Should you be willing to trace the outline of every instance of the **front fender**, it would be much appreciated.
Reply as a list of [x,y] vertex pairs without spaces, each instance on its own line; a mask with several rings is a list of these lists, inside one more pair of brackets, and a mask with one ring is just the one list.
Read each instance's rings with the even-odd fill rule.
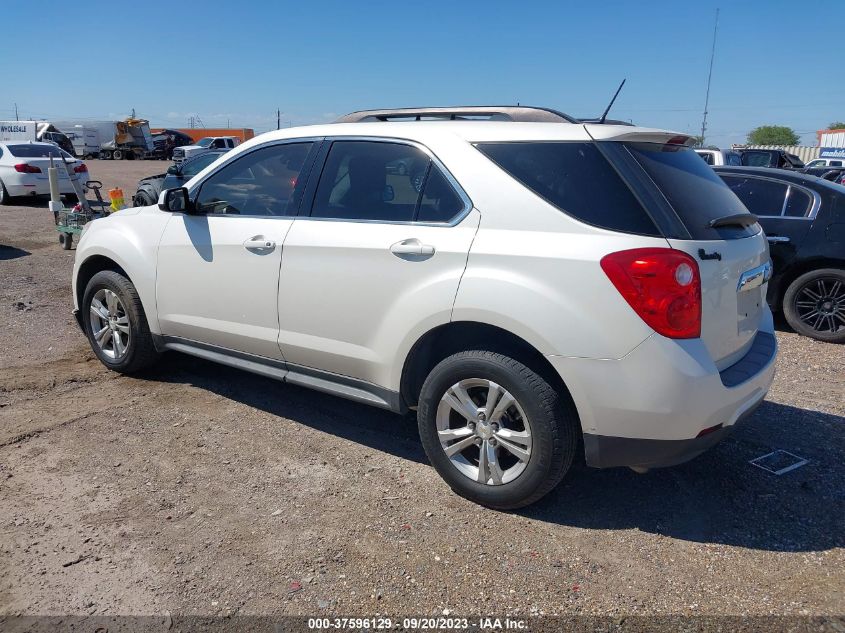
[[95,256],[104,257],[114,262],[123,269],[137,290],[146,314],[150,330],[156,334],[160,333],[157,315],[155,284],[158,245],[164,229],[171,216],[153,207],[146,207],[134,214],[118,213],[108,217],[95,220],[79,242],[77,247],[72,279],[74,306],[78,311],[80,289],[76,286],[80,270],[85,263]]

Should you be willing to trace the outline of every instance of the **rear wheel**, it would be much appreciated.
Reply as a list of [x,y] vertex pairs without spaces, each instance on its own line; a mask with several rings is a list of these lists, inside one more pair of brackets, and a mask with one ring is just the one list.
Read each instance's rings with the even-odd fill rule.
[[87,286],[80,308],[83,314],[82,320],[86,334],[93,350],[102,363],[112,370],[123,373],[133,373],[151,366],[158,358],[140,299],[134,286],[126,277],[114,271],[102,271],[93,276]]
[[113,159],[116,160],[120,160],[123,158],[123,154],[122,150],[114,150],[112,154]]
[[9,204],[10,200],[10,195],[9,197],[8,192],[2,182],[0,180],[0,205],[4,205]]
[[808,272],[795,279],[786,290],[783,301],[783,312],[788,323],[797,333],[822,341],[836,343],[845,343],[845,273],[842,269],[826,268]]
[[504,510],[519,508],[535,502],[554,488],[572,465],[578,444],[577,417],[566,400],[542,377],[520,362],[502,354],[479,350],[461,352],[445,359],[432,370],[421,389],[418,413],[418,426],[424,449],[433,466],[456,493],[482,505]]

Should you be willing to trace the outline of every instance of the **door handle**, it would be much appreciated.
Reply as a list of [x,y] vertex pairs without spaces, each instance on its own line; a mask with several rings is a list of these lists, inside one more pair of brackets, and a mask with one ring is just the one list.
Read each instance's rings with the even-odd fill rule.
[[790,242],[790,238],[786,236],[771,235],[766,238],[770,243],[786,243]]
[[423,244],[417,238],[411,238],[395,243],[390,247],[390,251],[395,255],[399,256],[408,255],[412,255],[430,257],[435,253],[435,247],[431,245]]
[[264,236],[258,235],[246,240],[242,245],[248,250],[258,252],[269,252],[275,249],[276,244],[275,241],[266,239]]

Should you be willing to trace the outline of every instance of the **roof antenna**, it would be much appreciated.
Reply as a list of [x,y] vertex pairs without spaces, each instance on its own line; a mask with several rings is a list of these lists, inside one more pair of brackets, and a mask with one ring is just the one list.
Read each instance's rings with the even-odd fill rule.
[[623,79],[616,92],[607,107],[600,119],[598,124],[604,124],[608,114],[626,81],[626,79]]

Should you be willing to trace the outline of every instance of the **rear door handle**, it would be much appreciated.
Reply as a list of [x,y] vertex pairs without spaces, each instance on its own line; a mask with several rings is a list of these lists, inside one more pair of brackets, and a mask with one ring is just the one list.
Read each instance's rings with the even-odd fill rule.
[[786,236],[771,235],[767,236],[767,240],[771,243],[786,243],[790,242],[790,238]]
[[399,256],[408,255],[412,255],[430,257],[435,253],[435,247],[431,245],[423,244],[417,238],[411,238],[395,243],[390,247],[390,251],[395,255]]
[[274,240],[269,240],[263,236],[259,235],[246,240],[243,245],[246,249],[250,251],[263,253],[270,252],[275,249],[276,244]]

